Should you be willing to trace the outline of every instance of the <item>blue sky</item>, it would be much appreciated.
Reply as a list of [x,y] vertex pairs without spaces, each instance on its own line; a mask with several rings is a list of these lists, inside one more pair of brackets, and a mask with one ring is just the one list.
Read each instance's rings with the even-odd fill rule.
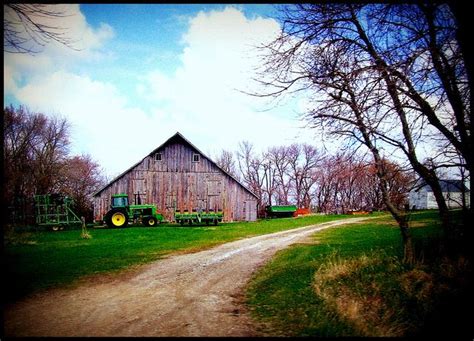
[[259,90],[259,85],[251,79],[256,76],[255,70],[261,63],[256,45],[268,42],[280,32],[280,24],[273,18],[276,12],[274,6],[265,4],[238,5],[224,4],[119,4],[70,4],[61,6],[70,16],[61,19],[61,25],[74,40],[77,51],[52,42],[36,55],[4,54],[4,105],[26,105],[30,110],[66,117],[71,124],[71,151],[76,154],[89,153],[102,167],[109,176],[117,175],[138,161],[178,131],[209,156],[214,157],[223,149],[237,150],[239,141],[251,141],[259,152],[270,146],[301,142],[318,143],[313,131],[301,128],[304,124],[296,116],[303,104],[303,98],[289,98],[277,106],[268,100],[245,95],[237,90]]

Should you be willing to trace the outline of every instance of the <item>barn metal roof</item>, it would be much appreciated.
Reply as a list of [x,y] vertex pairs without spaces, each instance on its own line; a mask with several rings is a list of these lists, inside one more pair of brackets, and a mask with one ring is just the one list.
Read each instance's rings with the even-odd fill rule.
[[220,170],[225,174],[229,176],[253,196],[258,199],[257,195],[251,191],[238,180],[233,176],[227,172],[218,165],[210,158],[195,146],[180,133],[176,131],[176,133],[159,146],[152,151],[139,161],[110,181],[109,183],[94,193],[93,194],[94,197],[98,195],[107,188],[115,182],[121,178],[131,170],[142,162],[146,158],[152,155],[165,146],[172,143],[179,143],[184,141],[186,143],[200,154],[206,158]]
[[[469,190],[465,185],[463,181],[462,180],[444,179],[440,179],[439,182],[442,192],[448,192],[452,193],[457,192],[468,192]],[[432,192],[432,190],[430,186],[428,186],[426,182],[423,181],[422,180],[418,186],[416,186],[415,191],[418,191],[423,188],[424,189],[428,192]]]

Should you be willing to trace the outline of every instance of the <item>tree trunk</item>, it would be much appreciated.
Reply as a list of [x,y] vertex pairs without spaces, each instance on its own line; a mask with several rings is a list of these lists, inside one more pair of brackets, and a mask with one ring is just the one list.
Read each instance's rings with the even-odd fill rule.
[[450,236],[450,229],[449,212],[436,174],[418,161],[414,141],[409,126],[405,109],[400,98],[397,90],[396,79],[391,76],[389,71],[392,70],[378,53],[353,12],[353,21],[357,28],[359,35],[366,45],[369,53],[380,71],[381,77],[385,80],[387,92],[391,98],[394,106],[395,111],[399,117],[402,128],[403,135],[407,146],[405,152],[413,168],[426,182],[432,189],[438,205],[440,218],[446,238]]
[[388,190],[387,175],[383,160],[378,150],[370,138],[370,137],[367,127],[364,123],[360,111],[354,107],[353,111],[357,119],[357,127],[362,134],[364,142],[371,152],[374,159],[376,170],[376,174],[379,180],[379,185],[382,195],[383,201],[389,211],[397,222],[399,226],[402,238],[404,253],[403,261],[408,264],[413,264],[415,258],[415,254],[409,227],[409,211],[407,206],[404,212],[398,209],[391,200]]
[[408,204],[404,212],[396,208],[390,200],[388,192],[384,184],[385,180],[382,171],[381,177],[378,178],[381,180],[382,197],[383,196],[385,204],[392,215],[397,222],[398,223],[402,239],[403,247],[403,262],[407,264],[413,264],[415,260],[415,252],[409,227],[409,215]]
[[403,259],[404,263],[409,264],[413,264],[415,261],[415,254],[411,234],[409,228],[409,219],[408,206],[407,210],[401,214],[398,222],[402,238],[404,250],[404,255]]

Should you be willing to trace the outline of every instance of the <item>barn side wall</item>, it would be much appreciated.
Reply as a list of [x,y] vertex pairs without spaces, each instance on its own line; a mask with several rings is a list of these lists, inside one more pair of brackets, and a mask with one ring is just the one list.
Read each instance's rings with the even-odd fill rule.
[[[425,190],[421,190],[417,192],[413,191],[409,193],[409,202],[411,208],[420,209],[438,209],[438,205],[435,197],[433,192],[428,192]],[[446,203],[449,209],[462,208],[462,193],[458,192],[443,192],[443,195],[446,201]],[[466,204],[469,208],[469,195],[466,195]]]
[[104,214],[108,211],[110,204],[110,198],[112,194],[125,193],[129,195],[129,202],[133,205],[136,194],[140,193],[141,203],[155,204],[160,212],[164,214],[166,220],[173,221],[175,208],[180,211],[198,209],[206,210],[207,209],[222,210],[224,214],[224,221],[251,221],[256,220],[257,212],[257,200],[235,180],[223,172],[201,154],[199,162],[193,162],[193,155],[198,153],[189,146],[182,144],[169,144],[160,150],[162,161],[155,161],[155,154],[149,156],[104,190],[94,198],[94,216],[96,220],[101,220]]
[[419,191],[411,191],[409,194],[409,204],[410,208],[415,209],[427,209],[427,191],[421,190]]

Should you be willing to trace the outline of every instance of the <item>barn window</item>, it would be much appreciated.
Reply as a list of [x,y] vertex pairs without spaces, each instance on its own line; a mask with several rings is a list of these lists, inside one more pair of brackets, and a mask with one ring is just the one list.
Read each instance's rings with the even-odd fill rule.
[[162,159],[162,154],[160,153],[156,153],[155,156],[155,161],[161,161]]
[[200,154],[193,154],[193,162],[199,162],[200,160]]

